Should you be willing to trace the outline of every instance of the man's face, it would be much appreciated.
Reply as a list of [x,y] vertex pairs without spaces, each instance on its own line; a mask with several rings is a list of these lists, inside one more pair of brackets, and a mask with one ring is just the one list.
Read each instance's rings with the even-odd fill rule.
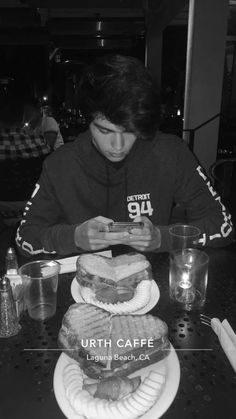
[[123,128],[117,126],[108,121],[106,118],[100,117],[96,117],[90,124],[89,128],[93,138],[93,142],[99,152],[103,155],[109,160],[113,162],[118,162],[123,160],[127,155],[131,149],[136,140],[137,136],[133,133],[125,132]]

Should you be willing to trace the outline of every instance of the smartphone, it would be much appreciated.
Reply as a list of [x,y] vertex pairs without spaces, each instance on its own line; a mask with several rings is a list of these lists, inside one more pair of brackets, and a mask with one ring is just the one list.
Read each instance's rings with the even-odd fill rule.
[[121,232],[125,231],[129,232],[131,230],[135,228],[142,229],[144,225],[144,223],[142,222],[113,222],[109,224],[108,223],[109,232]]

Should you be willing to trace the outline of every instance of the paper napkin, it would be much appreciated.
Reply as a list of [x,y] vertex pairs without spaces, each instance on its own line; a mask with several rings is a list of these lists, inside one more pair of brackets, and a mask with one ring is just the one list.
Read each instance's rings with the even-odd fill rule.
[[222,322],[218,319],[216,318],[211,319],[211,324],[212,328],[217,335],[219,339],[221,346],[225,353],[235,372],[236,372],[236,335],[233,330],[229,323],[226,319]]
[[[57,261],[61,266],[60,270],[60,274],[72,272],[75,272],[76,270],[76,263],[78,256],[77,254],[76,256],[60,259],[57,260]],[[106,251],[98,252],[96,254],[107,257],[112,257],[112,254],[110,250]]]

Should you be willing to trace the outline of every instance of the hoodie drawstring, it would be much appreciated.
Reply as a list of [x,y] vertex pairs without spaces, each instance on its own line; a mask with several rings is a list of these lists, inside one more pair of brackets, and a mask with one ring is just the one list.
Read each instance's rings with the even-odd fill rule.
[[109,168],[106,164],[106,174],[107,180],[106,197],[106,217],[109,218],[109,214],[110,198],[110,181]]
[[[129,221],[129,216],[127,204],[128,188],[128,170],[126,166],[124,169],[124,201],[125,209],[124,218],[120,221]],[[108,219],[110,216],[109,212],[110,204],[110,176],[109,167],[110,166],[106,165],[106,176],[107,180],[106,195],[106,210],[105,208],[106,215],[105,215]]]
[[129,217],[127,201],[128,193],[128,170],[126,166],[124,170],[125,186],[124,190],[125,194],[125,221],[130,221]]

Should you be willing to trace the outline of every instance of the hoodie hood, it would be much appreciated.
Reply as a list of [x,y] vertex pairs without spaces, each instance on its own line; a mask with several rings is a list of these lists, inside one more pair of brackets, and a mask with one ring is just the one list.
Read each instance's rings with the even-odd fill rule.
[[[105,186],[111,185],[109,186],[117,185],[124,182],[127,177],[128,172],[135,166],[139,164],[140,158],[147,163],[155,143],[155,141],[137,140],[124,160],[122,164],[118,167],[107,159],[96,149],[91,140],[91,135],[89,131],[85,131],[75,142],[74,145],[76,150],[74,155],[83,169],[87,176],[93,179],[97,182]],[[145,147],[142,146],[145,141]]]

